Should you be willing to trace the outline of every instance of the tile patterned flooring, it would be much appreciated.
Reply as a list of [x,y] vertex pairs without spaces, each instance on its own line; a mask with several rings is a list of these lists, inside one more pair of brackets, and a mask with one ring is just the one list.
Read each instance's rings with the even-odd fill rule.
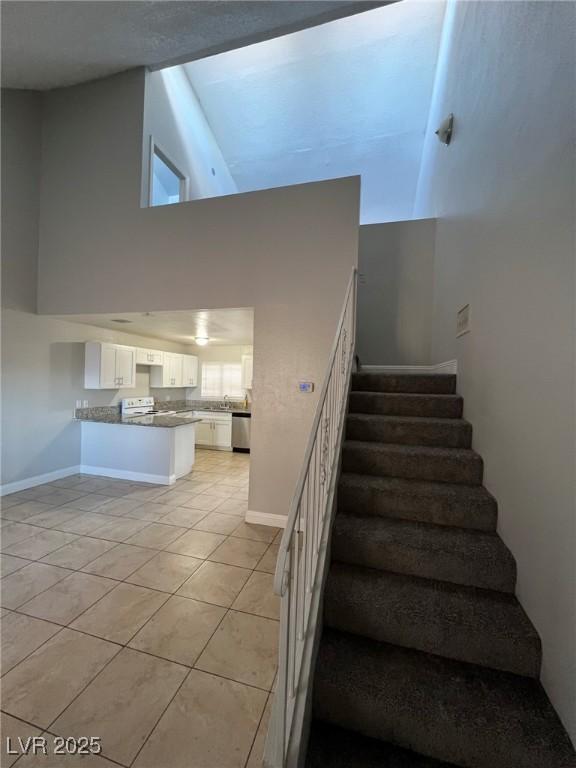
[[[249,456],[198,450],[194,471],[169,488],[100,477],[73,476],[3,498],[0,525],[1,561],[0,600],[1,608],[2,766],[57,768],[259,768],[261,762],[276,673],[279,601],[271,589],[280,532],[275,528],[246,524]],[[53,736],[100,736],[103,747],[101,756],[6,755],[6,736],[16,739],[42,735],[52,743]]]

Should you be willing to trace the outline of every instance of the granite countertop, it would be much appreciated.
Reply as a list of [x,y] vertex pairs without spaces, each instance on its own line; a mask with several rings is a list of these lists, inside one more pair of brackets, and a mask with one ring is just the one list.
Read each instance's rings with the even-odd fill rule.
[[110,406],[99,406],[76,409],[75,419],[79,421],[113,424],[132,425],[168,428],[192,424],[203,420],[194,416],[194,412],[202,411],[206,412],[235,414],[239,413],[251,415],[251,411],[236,404],[236,407],[226,408],[219,408],[216,403],[194,402],[190,403],[184,400],[178,401],[164,401],[156,403],[158,413],[139,416],[131,416],[123,417],[118,405]]
[[175,414],[153,414],[140,416],[124,417],[117,412],[116,414],[97,414],[75,417],[80,421],[102,423],[117,425],[125,425],[166,428],[170,428],[193,424],[202,420],[191,416]]

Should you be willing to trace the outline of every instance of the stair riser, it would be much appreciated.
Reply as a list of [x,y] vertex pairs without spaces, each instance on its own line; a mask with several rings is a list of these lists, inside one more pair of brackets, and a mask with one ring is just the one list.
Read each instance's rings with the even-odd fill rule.
[[410,424],[401,423],[381,422],[377,418],[373,420],[357,419],[353,415],[347,419],[346,436],[348,440],[356,440],[397,444],[431,446],[453,448],[471,448],[472,430],[470,425],[465,423],[445,424],[414,423]]
[[341,485],[338,494],[338,507],[339,511],[357,514],[378,516],[486,531],[495,531],[497,522],[497,507],[495,502],[489,501],[463,503],[430,496],[404,496],[390,492],[383,492],[373,488]]
[[352,389],[360,391],[403,393],[446,394],[452,394],[456,392],[456,376],[448,375],[397,375],[370,373],[353,374],[352,381]]
[[346,531],[344,535],[339,531],[337,520],[332,537],[332,560],[379,570],[437,580],[456,584],[512,593],[515,587],[516,573],[514,562],[493,562],[489,559],[471,559],[457,553],[439,549],[432,552],[427,552],[416,546],[411,547],[403,543],[364,539],[359,540],[351,538]]
[[468,627],[466,621],[461,621],[457,610],[448,605],[445,617],[446,621],[442,626],[427,619],[436,612],[442,615],[442,603],[438,603],[436,611],[431,611],[429,606],[420,606],[411,602],[414,613],[399,611],[396,601],[398,595],[392,591],[372,596],[372,602],[368,593],[364,600],[360,600],[356,590],[347,590],[346,580],[335,576],[331,573],[327,582],[324,601],[324,622],[329,627],[376,640],[491,668],[536,678],[539,676],[541,659],[540,644],[537,638],[515,639],[505,636],[497,637],[492,633],[488,635]]
[[356,413],[375,414],[397,416],[431,417],[442,418],[461,418],[463,409],[462,399],[458,397],[435,398],[415,395],[410,396],[378,394],[363,392],[351,392],[349,399],[349,413]]
[[482,485],[483,468],[482,461],[476,454],[470,454],[469,458],[464,459],[460,457],[401,454],[396,452],[374,451],[344,446],[342,467],[345,472],[378,476],[392,477],[469,485]]

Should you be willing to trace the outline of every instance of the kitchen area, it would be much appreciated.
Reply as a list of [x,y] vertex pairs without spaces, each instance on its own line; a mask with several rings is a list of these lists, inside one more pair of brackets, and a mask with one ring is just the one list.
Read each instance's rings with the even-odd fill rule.
[[[193,471],[196,449],[249,454],[252,410],[253,349],[251,312],[247,309],[239,319],[237,310],[218,310],[199,313],[146,313],[138,317],[126,316],[98,318],[104,327],[137,325],[134,347],[124,342],[120,344],[105,340],[85,341],[83,355],[84,398],[76,402],[73,419],[81,424],[81,470],[83,474],[105,476],[129,481],[171,485]],[[182,352],[140,345],[144,334],[170,342],[186,342]],[[114,401],[105,405],[93,403],[91,395],[101,396],[108,391]],[[199,315],[203,322],[199,333]]]

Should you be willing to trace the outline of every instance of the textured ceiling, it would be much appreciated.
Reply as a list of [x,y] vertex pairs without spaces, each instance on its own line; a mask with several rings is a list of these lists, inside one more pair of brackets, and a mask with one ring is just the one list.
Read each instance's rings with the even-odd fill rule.
[[[195,336],[209,336],[211,345],[253,345],[253,309],[247,307],[241,309],[227,309],[142,313],[127,313],[62,316],[60,319],[152,338],[162,339],[191,345]],[[128,321],[120,323],[114,321],[119,319]]]
[[1,5],[2,25],[2,83],[4,87],[44,90],[80,83],[143,65],[154,68],[199,58],[266,39],[385,4],[380,2],[337,0],[258,0],[246,2],[242,0],[158,0],[154,2],[101,0],[42,0],[38,1],[4,0]]

